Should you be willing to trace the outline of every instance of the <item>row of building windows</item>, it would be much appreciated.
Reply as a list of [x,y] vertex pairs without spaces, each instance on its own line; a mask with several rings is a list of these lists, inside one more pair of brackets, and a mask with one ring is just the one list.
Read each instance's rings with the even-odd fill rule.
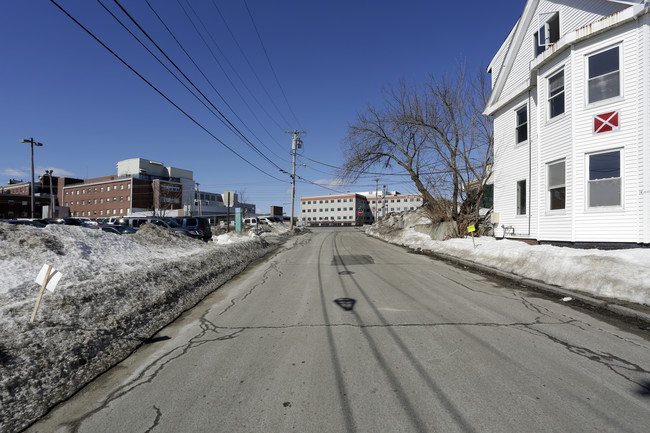
[[[95,192],[104,192],[104,188],[102,185],[101,187],[87,188],[81,188],[73,190],[66,190],[64,195],[75,195],[86,194],[86,190],[88,194]],[[118,185],[109,185],[105,188],[107,192],[113,190],[118,190]],[[125,184],[119,184],[119,190],[124,190]],[[131,189],[131,183],[125,185],[128,187],[125,189]]]
[[351,219],[349,220],[353,220],[356,218],[353,216],[338,216],[335,218],[334,216],[330,217],[325,216],[327,217],[317,217],[319,218],[313,217],[307,217],[306,220],[309,221],[319,221],[340,220],[346,220]]
[[181,190],[180,186],[175,186],[162,184],[160,188],[163,191],[168,192],[179,193]]
[[[308,201],[307,200],[305,204],[309,205],[312,204],[335,203],[334,199],[330,200]],[[403,198],[404,202],[417,202],[421,201],[421,198]],[[385,202],[395,203],[395,202],[399,203],[403,200],[398,198],[399,199],[386,199]],[[336,199],[336,203],[346,202],[348,199]],[[367,200],[370,202],[378,201],[373,198]],[[383,200],[382,198],[378,198],[379,201]],[[354,199],[349,199],[352,203],[353,200]]]
[[332,203],[339,202],[337,203],[346,202],[349,200],[351,203],[355,200],[351,198],[349,199],[345,198],[343,199],[319,200],[307,201],[306,204],[315,204]]
[[[65,206],[84,205],[99,204],[103,204],[105,200],[106,203],[110,203],[111,199],[107,197],[104,201],[104,197],[99,199],[89,200],[73,201],[65,202]],[[124,202],[124,195],[119,197],[119,202]],[[117,202],[118,198],[113,196],[112,202]],[[126,195],[126,201],[131,201],[131,197]]]
[[[335,211],[335,208],[321,208],[319,209],[305,209],[302,211],[307,212],[322,212]],[[345,207],[343,208],[336,208],[336,211],[353,211],[356,210],[352,207],[349,208]]]
[[[586,207],[591,208],[618,207],[622,205],[621,150],[613,150],[586,155],[588,177],[586,181]],[[549,211],[557,211],[566,209],[566,160],[564,159],[547,164],[547,186],[546,190],[547,200],[547,207]],[[517,215],[524,215],[528,212],[526,206],[527,201],[526,180],[519,180],[517,184]]]
[[78,211],[72,212],[72,216],[77,217],[89,217],[104,216],[117,215],[121,216],[125,215],[125,209],[106,209],[106,211],[102,210],[96,211],[98,210],[90,211]]

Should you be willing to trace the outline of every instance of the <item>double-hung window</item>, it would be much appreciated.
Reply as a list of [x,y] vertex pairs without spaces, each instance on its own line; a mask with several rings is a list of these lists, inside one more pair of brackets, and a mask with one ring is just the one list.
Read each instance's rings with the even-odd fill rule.
[[620,63],[619,46],[588,56],[588,102],[592,103],[620,96]]
[[548,99],[549,119],[557,117],[565,112],[565,94],[564,71],[563,69],[553,75],[548,80]]
[[528,129],[527,108],[528,107],[524,106],[516,110],[516,143],[522,143],[528,139]]
[[558,210],[565,209],[566,205],[566,198],[565,169],[566,165],[565,160],[560,161],[548,164],[548,186],[549,210]]
[[587,203],[588,207],[595,207],[618,206],[622,205],[621,194],[622,181],[621,172],[621,150],[607,152],[588,155],[588,172],[589,176],[587,190],[588,201]]
[[521,180],[517,182],[517,215],[526,215],[526,180]]

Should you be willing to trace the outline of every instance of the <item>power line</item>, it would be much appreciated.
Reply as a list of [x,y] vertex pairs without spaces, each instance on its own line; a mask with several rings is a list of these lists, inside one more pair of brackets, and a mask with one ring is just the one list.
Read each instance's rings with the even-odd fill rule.
[[253,164],[217,137],[205,127],[175,103],[159,89],[138,72],[129,64],[103,42],[54,0],[50,0],[53,4],[89,35],[143,81],[190,120],[227,149],[252,167],[264,174],[280,182],[289,183],[288,181],[279,179]]
[[[279,144],[262,123],[243,96],[211,48],[195,24],[193,19],[188,13],[180,0],[176,0],[179,5],[206,47],[228,81],[241,100],[246,106],[254,118],[269,136],[273,140],[279,145]],[[235,69],[217,43],[199,15],[188,1],[187,4],[203,28],[204,31],[212,41],[230,67],[240,79],[243,83],[243,81]],[[270,152],[281,160],[284,159],[278,155],[271,149],[258,137],[253,132],[239,117],[225,100],[223,101],[227,105],[255,138]],[[206,79],[214,89],[210,80],[204,75]]]
[[[297,125],[302,129],[301,125],[296,116],[289,103],[283,88],[280,83],[276,73],[262,39],[258,29],[256,25],[251,12],[247,4],[246,0],[243,0],[245,6],[259,40],[262,47],[271,70],[273,74],[277,84],[290,111]],[[287,120],[282,116],[285,121]]]
[[[267,95],[268,95],[268,91],[266,91],[265,87],[257,75],[255,70],[228,24],[226,19],[214,0],[212,0],[212,4],[217,11],[220,17],[234,42],[238,48],[244,59],[255,76]],[[224,58],[233,70],[251,96],[269,118],[275,123],[278,128],[283,129],[274,117],[273,118],[255,96],[255,95],[246,84],[232,64],[229,61],[227,57],[221,50],[215,41],[210,32],[208,34],[212,40],[224,57]],[[272,137],[279,147],[283,147],[280,143]]]
[[[188,82],[219,114],[227,124],[226,126],[230,128],[232,132],[240,136],[240,138],[256,152],[274,166],[279,169],[281,168],[271,160],[252,143],[210,100],[194,83],[176,64],[166,53],[149,35],[119,2],[118,0],[112,0],[133,23],[175,68]],[[147,0],[146,2],[185,54],[206,79],[207,79],[201,70],[168,27],[151,6]],[[215,91],[225,103],[225,100],[217,90],[212,86]]]

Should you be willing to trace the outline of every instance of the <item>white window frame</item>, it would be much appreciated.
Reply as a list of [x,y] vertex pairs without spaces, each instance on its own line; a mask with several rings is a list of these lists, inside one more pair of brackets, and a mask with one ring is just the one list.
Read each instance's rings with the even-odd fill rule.
[[[585,154],[585,206],[587,211],[594,212],[621,211],[624,207],[624,181],[625,177],[624,168],[624,153],[623,148],[613,148]],[[591,162],[590,157],[596,155],[600,155],[615,152],[619,152],[619,176],[612,178],[603,178],[591,180],[590,179]],[[614,205],[596,206],[591,206],[590,193],[592,184],[599,183],[611,179],[619,179],[619,204]]]
[[[516,191],[516,216],[527,216],[527,193],[528,195],[527,186],[527,179],[522,179],[516,182],[516,186],[517,190]],[[521,193],[522,189],[522,182],[523,184],[523,198]],[[522,210],[522,203],[523,205],[523,213]]]
[[[553,161],[546,164],[546,193],[547,203],[546,208],[547,212],[554,213],[565,213],[567,206],[567,190],[566,186],[567,178],[567,163],[565,158]],[[565,182],[551,185],[550,180],[550,173],[551,167],[558,164],[564,164],[564,181]],[[560,208],[552,209],[551,206],[552,201],[551,198],[551,191],[554,190],[559,189],[564,187],[564,207]]]
[[[566,76],[564,66],[549,75],[546,80],[547,88],[547,116],[546,116],[549,121],[558,119],[562,117],[566,114]],[[554,95],[551,95],[551,80],[559,75],[559,74],[563,74],[563,79],[562,90]],[[552,101],[561,96],[563,103],[563,108],[562,112],[553,116],[551,114],[551,109]]]
[[[559,12],[556,11],[538,15],[538,22],[539,24],[538,31],[534,33],[534,43],[533,47],[534,51],[534,56],[536,57],[540,55],[556,42],[560,39],[560,29]],[[557,20],[557,35],[551,35],[551,27],[550,22],[556,20]],[[542,28],[545,32],[543,34],[544,38],[543,45],[539,39],[542,35]],[[544,49],[539,50],[540,46]]]
[[[601,49],[591,52],[585,56],[585,90],[586,106],[590,107],[595,106],[603,105],[613,101],[623,99],[623,47],[621,43],[615,45],[611,45]],[[617,95],[591,102],[590,99],[590,91],[589,87],[590,81],[597,77],[589,78],[590,71],[589,68],[589,59],[592,57],[614,49],[618,49],[618,79],[619,91]],[[602,77],[609,74],[613,74],[613,71],[607,74],[599,76]]]
[[[528,142],[529,138],[529,128],[530,114],[528,111],[528,105],[527,103],[523,105],[518,107],[514,109],[515,121],[515,132],[514,130],[515,138],[515,145],[521,145]],[[519,127],[525,127],[526,135],[526,139],[519,141]],[[526,117],[526,121],[523,123],[519,123],[519,112],[525,109]]]

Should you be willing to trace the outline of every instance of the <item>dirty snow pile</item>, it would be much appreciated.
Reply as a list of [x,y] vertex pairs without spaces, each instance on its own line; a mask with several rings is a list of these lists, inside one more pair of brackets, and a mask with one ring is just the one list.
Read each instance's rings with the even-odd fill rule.
[[[43,415],[53,405],[67,398],[83,385],[121,360],[160,329],[272,248],[262,235],[252,237],[236,233],[216,237],[208,243],[182,236],[155,225],[145,225],[134,235],[118,235],[75,226],[49,225],[43,228],[0,223],[0,372],[0,432],[18,431]],[[62,276],[54,292],[45,291],[35,322],[29,322],[40,287],[34,280],[44,264],[52,265]]]
[[482,264],[493,268],[567,289],[583,292],[600,297],[617,299],[640,304],[650,305],[650,249],[643,248],[635,249],[611,250],[579,249],[546,245],[531,245],[518,241],[488,237],[453,239],[442,241],[432,240],[429,235],[416,231],[415,226],[424,223],[421,212],[409,212],[398,214],[393,214],[367,229],[367,233],[387,241],[420,250],[427,250],[460,258]]

